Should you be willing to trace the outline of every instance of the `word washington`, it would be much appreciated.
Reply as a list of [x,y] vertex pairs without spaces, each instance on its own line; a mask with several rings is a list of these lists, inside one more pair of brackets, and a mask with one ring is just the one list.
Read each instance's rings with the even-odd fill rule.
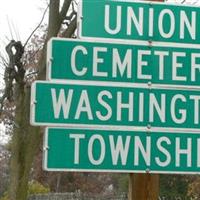
[[121,88],[117,89],[113,87],[79,86],[79,89],[75,89],[68,87],[71,89],[62,89],[58,90],[54,88],[51,88],[51,95],[54,118],[57,119],[61,118],[68,120],[83,120],[88,123],[93,121],[97,123],[105,122],[109,124],[114,124],[127,125],[127,123],[132,124],[139,124],[143,122],[160,123],[160,125],[171,124],[177,124],[189,126],[192,125],[199,127],[200,123],[200,95],[198,91],[191,91],[188,95],[188,91],[174,90],[143,89],[133,88]]

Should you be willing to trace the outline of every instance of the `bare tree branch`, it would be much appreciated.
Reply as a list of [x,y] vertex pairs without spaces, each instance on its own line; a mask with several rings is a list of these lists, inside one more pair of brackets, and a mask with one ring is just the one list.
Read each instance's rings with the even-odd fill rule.
[[[21,75],[19,80],[17,79],[17,74],[20,70],[21,63],[15,63],[13,69],[8,67],[5,69],[9,71],[14,72],[14,78],[10,80],[17,80],[13,82],[10,82],[12,88],[15,82],[14,90],[16,94],[16,97],[13,102],[15,106],[14,115],[14,120],[17,125],[19,125],[17,129],[16,125],[13,130],[14,133],[12,139],[11,149],[12,155],[10,163],[11,167],[11,176],[9,188],[9,199],[12,200],[18,199],[23,200],[27,199],[27,195],[29,175],[31,168],[34,156],[40,145],[42,136],[42,132],[40,127],[32,127],[29,122],[30,114],[29,112],[30,108],[30,95],[31,91],[29,85],[26,87],[25,83],[19,81],[25,79],[24,73],[19,73],[23,75]],[[70,7],[71,0],[64,0],[63,5],[60,12],[60,0],[50,0],[49,7],[49,17],[47,33],[43,48],[41,51],[41,55],[37,64],[38,70],[39,70],[37,79],[45,79],[46,75],[46,58],[47,42],[50,38],[58,35],[62,27],[63,20],[64,20]],[[74,15],[73,18],[69,18],[73,24],[68,26],[69,31],[66,31],[66,35],[72,33],[76,26],[75,17]],[[17,51],[10,51],[11,55]],[[23,47],[25,47],[28,42],[27,41]],[[28,40],[30,39],[33,33],[32,33]],[[30,76],[35,74],[29,74]],[[3,109],[5,109],[3,106],[1,103]]]
[[67,38],[71,37],[74,32],[75,32],[77,25],[77,17],[75,17],[71,22],[66,30],[62,33],[62,37],[66,37]]
[[49,11],[49,24],[47,32],[47,36],[42,53],[41,58],[39,61],[39,65],[40,67],[38,75],[38,79],[41,80],[45,78],[46,64],[46,57],[47,41],[52,37],[56,37],[58,34],[61,28],[62,22],[61,14],[63,17],[65,13],[66,14],[69,8],[68,4],[70,1],[70,4],[72,0],[65,0],[62,7],[61,12],[59,12],[60,0],[50,0]]
[[191,4],[194,5],[198,3],[198,0],[196,0],[196,1]]
[[34,75],[37,75],[39,71],[38,70],[33,72],[32,72],[26,75],[26,77]]
[[37,30],[39,28],[43,21],[47,11],[49,7],[49,3],[48,5],[44,12],[40,22],[39,23],[30,35],[26,41],[23,47],[25,48],[28,42],[32,36]]
[[2,63],[2,67],[4,67],[4,68],[8,66],[8,62],[4,56],[0,53],[0,59],[1,61],[0,62]]
[[[7,99],[10,103],[13,99],[13,88],[14,80],[20,85],[24,86],[24,79],[25,71],[22,64],[21,59],[24,52],[24,49],[21,43],[22,42],[17,42],[13,40],[11,40],[11,41],[6,47],[6,51],[9,57],[9,61],[8,65],[5,69],[4,75],[5,87],[3,95],[0,99],[0,115],[2,112],[3,107],[4,105],[4,101]],[[13,51],[13,49],[14,47],[15,51]]]
[[47,40],[49,40],[51,37],[56,36],[57,36],[58,32],[59,32],[61,23],[60,18],[59,8],[60,4],[60,0],[50,0],[49,11],[49,23],[47,36]]
[[11,27],[8,16],[7,17],[7,21],[9,29],[11,35],[11,39],[14,39],[13,36]]
[[71,22],[72,21],[75,16],[76,18],[77,13],[75,9],[75,5],[74,7],[75,2],[73,0],[71,6],[72,4],[72,10],[70,14],[66,16],[64,17],[66,18],[64,18],[62,23],[67,25],[67,28]]
[[62,8],[60,12],[60,17],[62,22],[66,16],[69,9],[70,5],[72,1],[73,0],[64,0],[64,2]]

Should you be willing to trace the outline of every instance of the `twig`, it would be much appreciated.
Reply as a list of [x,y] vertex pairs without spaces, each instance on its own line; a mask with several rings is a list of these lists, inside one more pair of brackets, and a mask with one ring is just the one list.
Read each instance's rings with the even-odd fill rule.
[[62,37],[66,37],[67,38],[71,37],[74,32],[75,32],[77,25],[77,17],[75,17],[71,22],[66,30],[62,33]]
[[43,14],[42,18],[40,22],[32,32],[26,41],[23,47],[25,48],[28,42],[37,29],[39,28],[43,21],[47,11],[49,7],[49,3]]
[[33,75],[38,74],[39,70],[32,72],[26,75],[26,77]]
[[14,39],[13,36],[11,27],[8,16],[7,17],[7,21],[9,29],[11,35],[11,39]]
[[199,1],[197,0],[196,1],[191,4],[194,5]]

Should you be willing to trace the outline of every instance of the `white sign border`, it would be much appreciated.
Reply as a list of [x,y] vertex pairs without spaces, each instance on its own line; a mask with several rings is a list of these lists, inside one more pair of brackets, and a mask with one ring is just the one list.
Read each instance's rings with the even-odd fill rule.
[[[97,43],[105,44],[110,43],[108,44],[129,45],[133,45],[128,42],[129,41],[119,40],[121,41],[111,40],[112,39],[98,41],[93,38],[88,39],[84,40],[78,39],[73,39],[59,38],[53,37],[48,41],[47,48],[47,53],[46,64],[47,62],[46,69],[46,80],[49,81],[64,82],[62,83],[72,82],[76,82],[79,80],[67,79],[56,79],[51,77],[52,71],[52,63],[53,59],[52,52],[52,45],[53,41],[58,41],[80,43],[86,42],[87,43]],[[166,88],[171,89],[169,88],[179,89],[200,90],[200,86],[196,85],[189,85],[173,84],[162,84],[154,83],[153,82],[152,87],[157,88]],[[170,47],[172,46],[168,46],[169,44],[170,43],[160,42],[153,42],[152,41],[151,46],[148,41],[142,42],[144,41],[135,41],[134,45],[142,46],[161,47]],[[128,85],[139,84],[139,85],[151,83],[151,81],[148,81],[148,83],[143,83],[123,82],[102,81],[83,80],[82,82],[89,82],[92,84],[97,84],[95,83],[100,82],[103,84],[109,84]],[[187,45],[186,49],[200,49],[200,44],[194,44],[188,45],[190,44],[184,44]],[[185,48],[183,43],[178,45],[172,47],[178,48]]]
[[[39,126],[60,127],[65,127],[72,128],[77,127],[89,129],[106,130],[125,130],[129,131],[134,130],[145,130],[149,129],[148,126],[136,126],[116,125],[111,125],[85,124],[80,124],[60,123],[56,123],[36,122],[35,119],[35,110],[37,101],[36,100],[36,85],[37,83],[48,84],[57,84],[86,85],[91,86],[90,82],[84,81],[72,81],[74,82],[68,81],[61,82],[55,81],[36,81],[32,83],[31,87],[31,91],[30,112],[30,124],[34,126]],[[157,130],[161,132],[164,131],[171,132],[169,131],[182,132],[191,132],[199,134],[200,130],[200,128],[186,128],[166,127],[159,127],[153,126],[151,131],[155,131]],[[148,84],[132,84],[131,88],[147,88],[152,89],[174,90],[174,88],[168,88],[162,87],[163,88],[156,87],[158,86],[149,88]],[[101,84],[103,83],[98,81],[97,81],[96,83],[95,81],[95,86],[106,86]],[[177,89],[181,91],[181,88]],[[110,85],[108,86],[107,84],[108,88]],[[187,90],[187,88],[184,89]],[[196,91],[196,89],[193,90]],[[191,92],[191,87],[190,90]]]
[[[106,172],[113,173],[137,173],[156,174],[187,174],[196,175],[200,175],[200,170],[199,172],[195,171],[160,171],[152,170],[149,168],[148,168],[145,170],[114,170],[90,169],[76,169],[70,168],[66,169],[60,168],[48,168],[48,148],[49,150],[48,143],[48,130],[53,128],[60,129],[67,129],[65,128],[56,127],[52,127],[50,128],[45,128],[45,131],[43,143],[43,170],[53,172],[53,171],[60,172],[98,172],[102,173]],[[98,130],[96,129],[91,129],[94,130]],[[157,132],[161,132],[159,131],[154,131]],[[172,134],[174,133],[170,133],[168,134]],[[75,129],[77,129],[76,127]],[[184,134],[183,132],[182,134]]]
[[[98,37],[96,37],[82,36],[82,31],[83,11],[82,13],[83,0],[80,0],[78,4],[77,27],[77,35],[79,39],[89,40],[90,39],[94,39],[100,41],[104,41],[108,42],[113,39],[110,38]],[[200,9],[200,7],[197,5],[193,5],[183,4],[160,2],[145,1],[133,0],[109,0],[112,2],[122,2],[127,3],[125,2],[133,3],[137,3],[153,5],[165,5],[177,7],[196,8]],[[158,42],[152,41],[152,43],[159,43],[160,46],[172,47],[176,46],[177,47],[187,48],[188,46],[188,44],[191,48],[195,48],[200,49],[200,44],[187,43],[169,42]],[[138,42],[143,44],[147,42],[148,41],[143,40],[139,40],[123,39],[117,39],[117,38],[112,40],[119,42],[131,44],[137,44]]]

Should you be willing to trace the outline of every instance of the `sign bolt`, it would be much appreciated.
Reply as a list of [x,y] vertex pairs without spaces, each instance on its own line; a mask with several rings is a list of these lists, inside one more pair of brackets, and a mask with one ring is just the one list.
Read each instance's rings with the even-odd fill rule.
[[149,130],[151,129],[151,125],[149,123],[147,126],[148,131]]
[[152,46],[152,41],[150,40],[148,41],[149,45],[148,47],[151,48]]
[[150,173],[150,169],[148,168],[147,167],[145,171],[147,172],[145,173]]
[[45,146],[44,148],[43,146],[43,151],[48,151],[49,150],[49,146]]
[[35,101],[32,102],[32,105],[38,104],[37,103],[36,99]]
[[150,90],[152,85],[152,84],[153,83],[149,81],[147,84],[149,88]]

